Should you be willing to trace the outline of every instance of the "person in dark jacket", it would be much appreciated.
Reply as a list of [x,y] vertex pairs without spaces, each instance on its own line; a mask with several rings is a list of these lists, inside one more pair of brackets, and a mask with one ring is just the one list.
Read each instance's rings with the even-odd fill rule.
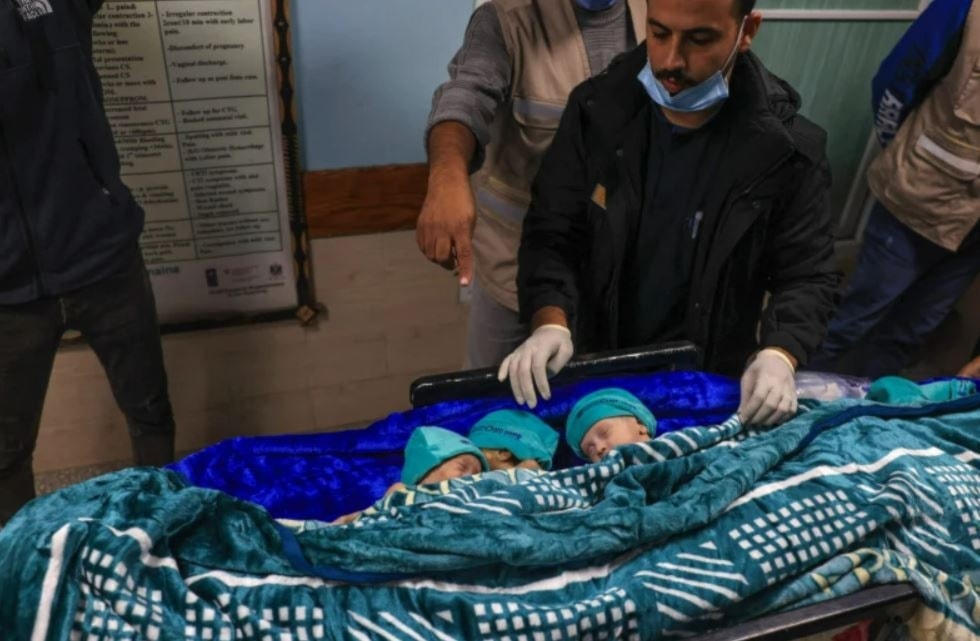
[[138,245],[144,214],[120,179],[119,161],[102,103],[101,85],[92,62],[92,20],[102,0],[0,0],[0,525],[34,495],[32,460],[47,384],[61,336],[68,327],[80,330],[105,367],[117,403],[126,416],[137,464],[160,465],[173,460],[174,425],[162,355],[154,298]]
[[684,339],[701,346],[705,370],[743,377],[740,416],[746,423],[775,424],[796,411],[795,371],[819,344],[836,300],[840,277],[834,258],[824,131],[798,114],[800,97],[788,84],[771,74],[749,48],[762,23],[750,0],[649,0],[647,44],[623,56],[602,75],[580,84],[571,96],[557,134],[534,183],[519,255],[520,310],[535,331],[500,367],[499,379],[509,378],[517,401],[535,405],[537,391],[549,398],[547,375],[561,369],[574,352],[597,351]]

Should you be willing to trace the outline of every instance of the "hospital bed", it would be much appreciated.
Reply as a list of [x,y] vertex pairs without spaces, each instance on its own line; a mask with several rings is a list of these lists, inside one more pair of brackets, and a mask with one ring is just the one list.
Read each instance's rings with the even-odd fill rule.
[[[482,412],[511,403],[508,386],[498,382],[492,369],[423,377],[410,385],[409,396],[413,409],[384,419],[364,429],[337,433],[275,437],[246,437],[223,442],[194,454],[172,467],[188,480],[186,485],[152,471],[127,471],[117,480],[109,477],[96,483],[107,484],[122,495],[129,496],[134,483],[138,487],[137,496],[150,496],[159,493],[162,498],[158,505],[179,505],[181,510],[153,513],[151,519],[188,516],[202,542],[215,534],[223,540],[228,527],[242,532],[238,523],[255,522],[262,528],[269,528],[269,518],[324,519],[330,516],[303,516],[296,511],[314,497],[320,499],[320,506],[348,492],[351,477],[319,469],[319,459],[296,467],[292,477],[278,477],[269,462],[277,457],[320,455],[322,446],[337,461],[351,460],[351,467],[366,466],[366,476],[375,476],[383,488],[391,481],[389,477],[400,463],[400,450],[409,431],[422,420],[446,418],[448,424],[455,419],[457,428],[466,424],[474,414],[460,413],[466,399],[476,399],[472,412]],[[553,381],[554,398],[540,411],[555,423],[574,400],[591,389],[615,383],[634,390],[662,389],[659,419],[669,438],[672,430],[689,425],[710,426],[686,431],[672,446],[685,441],[693,445],[692,439],[721,428],[738,404],[738,382],[692,372],[698,360],[697,347],[687,343],[672,343],[647,348],[586,356],[571,363]],[[864,621],[870,634],[863,638],[886,641],[893,630],[921,603],[928,605],[928,596],[923,597],[907,583],[880,583],[845,596],[757,617],[745,622],[712,629],[709,623],[699,638],[711,641],[765,641],[798,639],[815,635],[822,639],[831,639],[829,633]],[[68,525],[50,524],[56,531],[36,535],[24,521],[18,543],[22,551],[8,550],[10,560],[28,558],[39,567],[46,567],[46,554],[35,554],[37,536],[54,541],[69,534]],[[214,571],[204,573],[223,577],[221,590],[234,589],[233,577],[212,563],[211,546],[184,548],[182,562],[194,576],[188,583],[197,581],[201,572],[213,567]],[[82,587],[94,585],[93,591],[101,588],[98,572],[111,570],[126,573],[126,564],[108,565],[99,559],[98,552],[85,546],[80,560],[74,560],[84,581]],[[339,477],[333,493],[316,494],[326,486],[291,489],[293,480],[310,470],[320,471],[319,476]],[[93,535],[84,539],[86,545],[111,545],[116,555],[132,549],[113,543],[114,537],[124,537],[134,529],[95,530]],[[96,494],[79,491],[76,496],[91,506],[97,519],[105,518],[100,511],[109,509],[111,519],[120,518],[116,505],[123,509],[136,504],[130,501],[114,502],[107,508]],[[98,617],[104,617],[104,606],[77,611],[75,622],[84,632],[99,631]],[[144,564],[143,575],[149,576],[168,565],[170,559],[140,556],[138,548],[126,563]],[[218,589],[205,583],[202,593],[237,616],[249,616],[243,600],[233,607],[228,605],[229,594],[208,593],[208,589]],[[93,518],[62,517],[62,513],[76,509],[75,496],[66,495],[62,503],[51,502],[47,514],[56,513],[55,519],[75,518],[75,523],[93,522]],[[260,470],[259,483],[283,494],[295,491],[299,497],[280,496],[275,501],[238,482],[256,477],[256,470]],[[295,605],[262,610],[262,621],[277,621],[290,612],[309,614],[309,607]],[[364,636],[376,622],[362,617],[358,620],[362,634],[354,638],[389,638],[393,635]],[[150,591],[168,586],[179,591],[184,584],[167,579],[151,585]],[[711,541],[723,538],[713,524],[700,532]],[[204,501],[209,514],[194,518],[193,501]],[[248,581],[262,581],[257,577],[243,579],[236,597],[248,598]],[[305,576],[327,578],[335,575],[312,574],[290,557],[295,568],[302,568]],[[190,629],[201,621],[200,617],[179,622]],[[74,525],[70,536],[84,536],[83,527]],[[671,547],[671,540],[662,538],[656,549]],[[122,590],[122,578],[112,584],[113,590]],[[687,547],[683,556],[690,558],[695,549]],[[222,489],[225,494],[209,493],[207,488]],[[693,380],[702,387],[683,388]],[[560,451],[555,461],[560,468],[563,455]],[[203,472],[215,467],[213,479]],[[594,523],[590,520],[586,527],[590,536]],[[702,384],[714,380],[717,389]],[[166,543],[181,546],[180,538]],[[656,405],[657,399],[650,397],[644,401]],[[147,510],[154,510],[157,503],[149,502]],[[342,538],[337,528],[326,528]],[[183,616],[183,610],[177,610],[171,616]],[[123,519],[119,524],[126,525],[135,521]],[[573,468],[571,474],[581,474],[580,468]],[[266,507],[269,513],[256,507],[253,503]],[[572,463],[566,450],[564,462]],[[144,541],[141,545],[148,551],[150,544]],[[32,576],[44,575],[35,569]],[[0,544],[0,560],[5,551]],[[133,611],[126,609],[124,613],[130,617]],[[258,539],[247,545],[263,543]],[[697,402],[690,400],[702,393]],[[317,565],[316,571],[329,566]],[[243,503],[226,495],[247,501]],[[658,630],[669,630],[658,624]],[[248,553],[247,558],[260,558]]]
[[[753,621],[721,629],[696,637],[697,641],[789,641],[815,635],[822,635],[862,621],[871,621],[869,639],[886,639],[893,623],[906,617],[920,598],[911,585],[903,584],[872,587],[851,595],[792,610],[761,617]],[[693,343],[679,341],[638,349],[627,349],[586,356],[570,362],[552,382],[557,386],[579,380],[608,376],[623,376],[661,371],[681,371],[694,369],[699,358],[699,350]],[[454,399],[509,394],[509,386],[497,382],[496,370],[486,369],[441,374],[418,379],[410,385],[410,397],[413,407],[423,407]]]

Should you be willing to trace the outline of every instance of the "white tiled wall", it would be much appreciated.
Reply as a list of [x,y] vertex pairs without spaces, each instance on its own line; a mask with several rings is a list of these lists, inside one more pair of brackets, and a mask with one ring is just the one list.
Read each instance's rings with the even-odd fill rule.
[[[411,381],[425,374],[460,369],[464,343],[465,309],[460,303],[453,276],[426,261],[416,249],[414,231],[313,241],[312,251],[318,299],[329,308],[329,319],[310,329],[290,322],[164,336],[163,343],[178,431],[178,451],[187,452],[231,436],[316,431],[363,424],[389,413],[408,408],[408,388]],[[86,346],[74,346],[63,349],[56,360],[42,420],[35,463],[38,472],[127,459],[130,450],[124,420],[116,407],[99,362]]]

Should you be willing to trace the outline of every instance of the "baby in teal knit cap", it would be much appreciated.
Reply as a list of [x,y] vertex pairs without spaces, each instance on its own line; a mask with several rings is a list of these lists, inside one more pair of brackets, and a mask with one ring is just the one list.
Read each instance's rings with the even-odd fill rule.
[[559,439],[558,433],[540,418],[526,411],[511,409],[492,411],[474,424],[469,433],[469,439],[482,450],[488,461],[491,470],[510,469],[516,468],[538,470],[550,470]]
[[606,388],[586,395],[575,404],[566,421],[566,438],[572,450],[581,458],[594,462],[601,460],[608,452],[621,445],[647,441],[655,435],[657,422],[650,410],[637,398],[625,390],[617,388]]
[[[404,463],[401,473],[401,480],[388,488],[385,497],[395,491],[413,489],[420,485],[434,484],[453,479],[477,474],[491,470],[489,464],[480,448],[467,438],[446,429],[434,426],[423,426],[415,429],[410,436],[404,451]],[[345,524],[356,520],[362,512],[358,511],[338,518],[333,524]]]
[[[468,438],[437,426],[422,426],[413,431],[405,447],[401,481],[389,487],[384,496],[401,491],[415,491],[417,486],[435,484],[488,471],[514,469],[550,469],[559,438],[558,433],[536,416],[520,410],[501,410],[487,414],[472,427]],[[334,524],[347,524],[360,517],[360,511],[338,518]]]
[[431,426],[422,426],[413,431],[405,448],[405,460],[400,480],[406,487],[439,482],[489,471],[489,465],[483,453],[471,440],[443,428]]
[[[419,427],[412,432],[405,448],[401,481],[389,487],[384,496],[367,510],[368,514],[387,511],[398,505],[415,505],[426,502],[442,495],[446,488],[443,482],[491,471],[508,471],[497,478],[498,482],[516,483],[541,470],[551,470],[553,456],[558,444],[559,434],[546,423],[532,414],[521,410],[499,410],[487,414],[474,424],[467,438],[443,428],[432,426]],[[359,511],[340,517],[333,524],[349,524],[359,518],[363,512]],[[400,494],[410,498],[399,498]]]

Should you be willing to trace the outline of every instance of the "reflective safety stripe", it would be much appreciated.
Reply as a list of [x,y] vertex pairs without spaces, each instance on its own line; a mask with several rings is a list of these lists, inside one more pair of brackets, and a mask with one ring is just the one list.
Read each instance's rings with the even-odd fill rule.
[[975,177],[980,176],[980,162],[960,157],[950,152],[939,145],[925,134],[922,134],[916,142],[916,147],[934,156],[947,164],[968,175]]

